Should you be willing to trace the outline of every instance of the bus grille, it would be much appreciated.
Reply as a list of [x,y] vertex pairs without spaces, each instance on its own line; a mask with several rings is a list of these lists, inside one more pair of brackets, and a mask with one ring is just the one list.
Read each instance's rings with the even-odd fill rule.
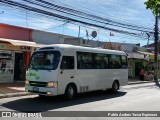
[[45,87],[47,86],[47,82],[41,82],[33,81],[29,81],[30,86]]

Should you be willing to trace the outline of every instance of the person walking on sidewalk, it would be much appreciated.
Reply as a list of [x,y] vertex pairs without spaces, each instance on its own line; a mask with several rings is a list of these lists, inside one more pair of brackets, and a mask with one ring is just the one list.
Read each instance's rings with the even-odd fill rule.
[[140,80],[144,80],[145,72],[144,67],[142,67],[140,71]]

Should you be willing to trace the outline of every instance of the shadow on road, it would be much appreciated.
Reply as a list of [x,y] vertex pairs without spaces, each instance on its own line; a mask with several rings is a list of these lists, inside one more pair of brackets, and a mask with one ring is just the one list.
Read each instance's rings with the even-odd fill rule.
[[110,94],[108,91],[106,94],[106,91],[95,91],[93,92],[85,93],[81,94],[77,94],[79,95],[73,100],[69,101],[65,101],[63,98],[63,96],[49,97],[41,98],[37,97],[29,98],[20,99],[6,103],[2,104],[2,106],[16,111],[25,112],[44,112],[50,110],[52,110],[65,107],[71,106],[78,105],[91,102],[104,100],[109,99],[110,99],[123,96],[127,93],[125,92],[118,92],[114,94]]

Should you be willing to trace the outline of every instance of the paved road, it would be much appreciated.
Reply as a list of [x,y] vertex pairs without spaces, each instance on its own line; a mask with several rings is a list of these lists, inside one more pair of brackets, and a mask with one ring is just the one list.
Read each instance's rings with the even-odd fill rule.
[[[48,97],[45,99],[41,99],[36,95],[27,96],[21,97],[8,98],[0,99],[0,111],[6,111],[10,110],[15,111],[22,111],[20,112],[27,111],[37,111],[41,112],[50,111],[160,111],[160,89],[153,83],[144,83],[146,84],[142,84],[130,85],[122,87],[120,91],[116,94],[111,94],[107,92],[101,91],[93,92],[89,93],[81,94],[75,99],[71,101],[64,101],[62,97],[63,96],[55,97]],[[142,120],[142,118],[138,118],[136,119],[141,119]],[[87,118],[82,118],[85,119],[89,119]],[[108,119],[112,119],[114,118],[110,118]],[[71,120],[73,119],[68,118]],[[100,118],[103,119],[105,118]]]

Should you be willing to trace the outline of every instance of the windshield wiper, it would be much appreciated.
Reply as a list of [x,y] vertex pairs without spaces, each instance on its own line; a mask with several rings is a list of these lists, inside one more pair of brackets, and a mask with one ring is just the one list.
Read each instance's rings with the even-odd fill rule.
[[47,68],[44,69],[47,70],[51,72],[51,70]]
[[51,70],[47,68],[43,67],[38,67],[39,69],[46,70],[50,72],[51,72]]

